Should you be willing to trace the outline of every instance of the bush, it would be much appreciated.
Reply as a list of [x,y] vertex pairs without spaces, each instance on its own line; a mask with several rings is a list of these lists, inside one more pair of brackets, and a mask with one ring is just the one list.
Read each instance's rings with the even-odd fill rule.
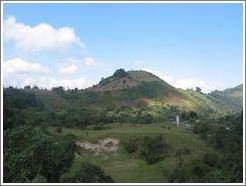
[[200,123],[202,122],[199,123],[195,123],[193,127],[193,133],[198,134],[203,138],[205,139],[209,133],[210,130],[212,129],[211,126],[208,126],[210,125],[204,122]]
[[196,112],[195,111],[191,111],[187,112],[188,111],[183,111],[181,114],[181,118],[184,120],[189,120],[196,119],[198,117]]
[[99,130],[107,129],[111,128],[109,127],[104,126],[104,124],[100,122],[101,123],[99,123],[92,127],[93,130]]
[[140,151],[141,155],[145,160],[147,163],[152,164],[157,162],[165,157],[168,151],[168,146],[166,142],[164,140],[162,135],[159,136],[150,138],[151,137],[144,137],[143,142],[143,146],[142,144],[141,149]]
[[178,148],[175,153],[175,157],[182,158],[182,156],[191,154],[191,149],[187,147],[182,147],[184,148]]
[[101,168],[94,165],[90,164],[86,162],[82,162],[78,161],[80,162],[75,162],[74,164],[68,172],[61,176],[60,182],[71,183],[110,183],[114,182],[112,178],[109,176],[105,175],[104,171]]
[[142,138],[138,137],[131,137],[131,138],[124,141],[123,140],[123,145],[127,151],[127,152],[132,153],[136,151],[137,151],[141,144],[142,140]]
[[118,69],[118,71],[117,69],[113,75],[115,77],[121,78],[127,76],[127,74],[125,70],[123,69]]
[[60,134],[61,132],[62,134],[63,129],[62,131],[62,127],[57,127],[56,130],[56,132]]
[[47,181],[45,177],[40,175],[39,173],[37,176],[36,175],[32,181],[32,183],[46,183]]
[[189,162],[185,164],[183,163],[179,163],[178,165],[171,174],[169,178],[169,182],[173,182],[177,183],[184,182],[198,182],[202,183],[203,182],[207,182],[206,178],[206,174],[210,171],[209,167],[200,160],[190,160]]
[[194,181],[202,181],[202,179],[208,171],[208,166],[203,163],[202,161],[198,160],[196,162],[195,160],[192,164],[191,169],[192,176]]
[[187,182],[187,170],[186,172],[183,168],[179,167],[177,168],[175,168],[173,172],[171,174],[168,180],[169,182],[174,183],[178,183]]
[[153,116],[151,114],[147,113],[142,113],[141,115],[137,117],[137,122],[143,124],[149,124],[153,122]]
[[210,153],[206,153],[204,156],[204,163],[212,167],[216,166],[218,164],[219,158],[217,155],[218,154],[212,153],[214,154]]

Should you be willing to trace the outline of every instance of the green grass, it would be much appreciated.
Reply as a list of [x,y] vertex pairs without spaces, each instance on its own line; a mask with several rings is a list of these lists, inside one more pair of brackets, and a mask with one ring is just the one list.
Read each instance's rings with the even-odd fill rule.
[[[79,157],[83,160],[99,166],[117,182],[132,182],[136,183],[151,182],[168,182],[168,178],[177,165],[178,161],[177,157],[174,156],[177,149],[185,147],[189,148],[192,152],[190,154],[186,155],[184,161],[189,161],[203,156],[207,152],[211,152],[215,151],[197,136],[193,134],[191,130],[180,128],[170,128],[172,129],[163,128],[163,124],[142,125],[124,124],[121,125],[117,124],[112,125],[108,125],[112,128],[101,130],[83,130],[67,128],[63,128],[63,134],[74,134],[78,140],[86,140],[93,142],[100,138],[111,137],[117,138],[121,141],[132,136],[155,136],[163,134],[170,148],[167,157],[157,163],[150,165],[148,164],[135,153],[128,153],[120,142],[119,148],[115,156],[109,152],[96,155],[92,152],[87,152],[82,149]],[[49,128],[49,131],[55,134],[55,128]]]
[[159,78],[156,76],[148,72],[142,71],[128,71],[127,73],[131,79],[142,82],[145,81],[143,82],[157,81],[161,81],[160,78]]

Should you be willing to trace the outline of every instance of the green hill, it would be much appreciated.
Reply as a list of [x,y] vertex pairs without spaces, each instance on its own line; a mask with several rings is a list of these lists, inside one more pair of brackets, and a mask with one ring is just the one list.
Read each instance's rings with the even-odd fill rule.
[[[36,102],[43,107],[48,114],[48,117],[42,117],[37,109],[29,109],[22,113],[26,118],[31,113],[35,112],[37,114],[32,114],[33,119],[31,120],[34,124],[36,120],[44,120],[44,122],[54,125],[58,123],[64,123],[68,126],[82,126],[101,122],[108,123],[116,121],[121,122],[125,122],[148,123],[165,121],[175,117],[176,113],[184,113],[193,111],[199,114],[209,113],[214,115],[223,114],[229,111],[240,111],[242,107],[242,85],[234,88],[223,91],[217,91],[207,94],[190,90],[183,90],[175,88],[151,73],[143,71],[126,71],[119,69],[111,76],[102,80],[97,84],[87,89],[77,90],[79,89],[70,90],[66,90],[62,87],[57,87],[50,90],[45,90],[36,88],[26,88],[22,89],[4,88],[4,104],[8,104],[12,107],[17,107],[25,105],[25,103],[30,104],[29,102]],[[57,122],[52,122],[53,119]]]
[[110,100],[114,100],[114,104],[112,106],[126,105],[130,101],[133,106],[140,103],[150,106],[159,105],[163,106],[172,105],[178,106],[182,110],[190,110],[203,111],[223,113],[227,111],[234,110],[239,111],[242,107],[242,100],[243,94],[242,85],[234,88],[223,91],[217,91],[207,94],[201,92],[197,92],[192,90],[185,90],[177,89],[173,87],[153,74],[148,72],[142,71],[130,71],[126,72],[122,69],[119,69],[111,76],[100,81],[99,84],[87,89],[88,91],[92,91],[98,93],[98,97],[103,97],[107,91]]
[[243,106],[243,86],[242,84],[232,88],[226,89],[223,91],[215,91],[209,94],[208,95],[209,98],[215,102],[221,105],[226,108],[236,110],[241,110]]

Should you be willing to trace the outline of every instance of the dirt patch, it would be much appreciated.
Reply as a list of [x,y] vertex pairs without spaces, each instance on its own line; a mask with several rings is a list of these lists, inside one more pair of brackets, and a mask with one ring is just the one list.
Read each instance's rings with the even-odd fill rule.
[[109,147],[109,148],[114,146],[114,143],[111,141],[107,143],[106,142],[105,147]]
[[103,85],[99,84],[89,88],[86,90],[92,90],[98,92],[110,91],[121,90],[131,88],[137,86],[139,83],[137,81],[133,80],[128,77],[124,77],[119,79],[115,79],[112,81],[108,82],[108,83]]
[[87,150],[93,151],[97,154],[104,151],[105,152],[112,152],[116,153],[118,148],[119,142],[121,142],[117,139],[113,138],[103,138],[105,139],[100,139],[95,143],[91,143],[87,141],[80,141],[76,142],[76,145],[80,146],[82,149]]

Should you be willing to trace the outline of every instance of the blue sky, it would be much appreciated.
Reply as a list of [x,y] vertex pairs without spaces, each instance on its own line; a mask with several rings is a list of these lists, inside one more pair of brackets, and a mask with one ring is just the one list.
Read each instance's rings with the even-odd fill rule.
[[242,4],[213,4],[108,4],[14,4],[4,4],[4,82],[5,86],[12,85],[21,87],[28,83],[46,87],[61,85],[72,88],[76,86],[83,88],[97,83],[101,78],[111,75],[117,68],[146,70],[156,74],[174,86],[181,88],[188,88],[199,86],[207,92],[216,89],[221,89],[235,86],[243,82],[243,61],[242,57],[243,47],[243,22],[242,18],[243,12]]

